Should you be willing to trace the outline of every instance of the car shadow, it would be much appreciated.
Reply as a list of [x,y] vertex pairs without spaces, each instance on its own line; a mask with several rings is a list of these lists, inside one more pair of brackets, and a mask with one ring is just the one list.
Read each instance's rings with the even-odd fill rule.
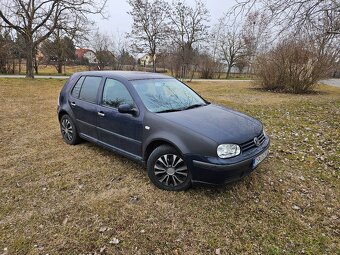
[[[236,188],[243,185],[247,185],[251,182],[252,178],[252,174],[246,176],[239,180],[230,183],[224,184],[214,185],[216,184],[194,183],[191,188],[183,192],[188,194],[192,193],[202,193],[202,195],[208,195],[224,193],[231,191]],[[136,169],[139,173],[142,172],[145,174],[145,178],[148,178],[147,175],[146,167],[142,164],[135,161],[119,154],[104,147],[87,141],[83,140],[77,145],[83,146],[95,153],[99,154],[104,157],[114,157],[114,160],[118,160],[120,164],[126,164],[128,160],[129,164],[131,164],[131,168]],[[152,185],[151,181],[149,185]]]

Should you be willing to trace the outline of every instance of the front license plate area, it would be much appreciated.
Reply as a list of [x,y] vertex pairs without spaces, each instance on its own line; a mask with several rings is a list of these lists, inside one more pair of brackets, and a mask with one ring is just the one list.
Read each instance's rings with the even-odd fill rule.
[[265,152],[255,158],[253,161],[252,167],[253,169],[264,160],[267,156],[269,151],[267,149]]

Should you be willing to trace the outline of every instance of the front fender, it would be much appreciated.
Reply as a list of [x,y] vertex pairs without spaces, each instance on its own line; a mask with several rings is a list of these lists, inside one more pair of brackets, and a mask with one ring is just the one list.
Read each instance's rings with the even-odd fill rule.
[[161,117],[159,114],[147,113],[144,120],[144,125],[150,129],[144,129],[143,155],[145,155],[146,148],[154,141],[164,141],[172,145],[180,151],[183,155],[188,154],[198,154],[208,156],[215,156],[216,154],[217,143],[211,139],[201,135],[188,128],[181,126],[166,119]]

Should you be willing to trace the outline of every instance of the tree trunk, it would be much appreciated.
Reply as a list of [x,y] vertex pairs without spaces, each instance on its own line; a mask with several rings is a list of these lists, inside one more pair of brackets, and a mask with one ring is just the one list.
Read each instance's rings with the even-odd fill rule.
[[36,74],[38,74],[38,66],[39,68],[38,62],[35,56],[34,57],[34,69]]
[[193,80],[195,73],[197,70],[198,69],[198,65],[195,65],[193,70],[192,71],[191,77],[190,78],[190,82]]
[[152,59],[153,63],[153,72],[156,73],[156,55],[154,54],[152,55],[153,61]]
[[62,74],[62,68],[63,64],[62,61],[58,60],[57,65],[57,72],[58,74]]
[[19,68],[18,71],[20,75],[21,73],[21,69],[22,59],[20,55],[19,60]]
[[12,74],[15,74],[15,59],[13,56],[12,63]]
[[227,70],[226,79],[228,79],[230,75],[232,66],[230,65],[229,65]]
[[26,68],[26,78],[34,78],[33,65],[34,57],[33,59],[34,51],[33,43],[32,39],[28,39],[27,41],[26,39],[27,51]]

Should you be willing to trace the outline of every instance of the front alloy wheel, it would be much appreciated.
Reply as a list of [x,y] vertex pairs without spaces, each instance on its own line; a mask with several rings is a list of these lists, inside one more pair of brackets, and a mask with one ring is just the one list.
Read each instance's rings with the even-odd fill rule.
[[180,154],[173,148],[169,146],[160,146],[153,151],[149,158],[148,163],[148,173],[149,177],[153,184],[159,188],[166,190],[175,191],[179,191],[184,190],[190,187],[191,183],[191,175],[189,170],[185,162]]

